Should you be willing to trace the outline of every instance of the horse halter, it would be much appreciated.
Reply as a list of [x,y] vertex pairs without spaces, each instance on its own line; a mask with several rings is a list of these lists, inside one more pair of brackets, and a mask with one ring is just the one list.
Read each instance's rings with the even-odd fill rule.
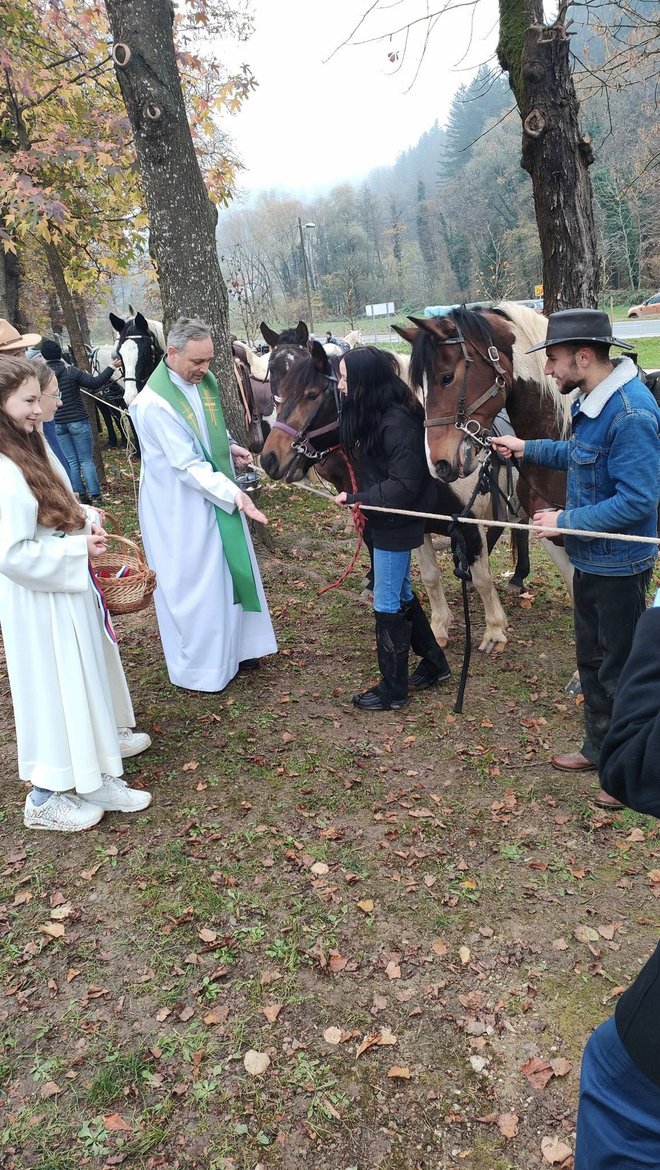
[[[309,440],[332,432],[337,429],[341,416],[341,402],[339,394],[337,377],[333,374],[326,374],[321,396],[316,408],[304,426],[298,431],[278,419],[273,424],[271,429],[280,429],[293,438],[291,449],[313,462],[317,462],[323,459],[335,449],[337,445],[320,450],[310,445]],[[315,429],[310,429],[326,400],[326,394],[332,390],[337,414],[337,418],[331,422]]]
[[[151,332],[147,334],[127,334],[121,341],[122,346],[126,340],[143,341],[148,341],[150,349],[150,357],[153,362],[151,373],[156,367],[163,356],[163,351],[155,338]],[[134,383],[137,387],[137,378],[132,376],[127,376],[125,372],[124,364],[121,354],[121,346],[115,347],[117,351],[117,355],[120,359],[122,363],[123,379],[125,383]]]
[[490,344],[485,354],[481,352],[473,341],[470,342],[477,355],[485,362],[493,367],[496,372],[495,382],[481,395],[466,408],[467,386],[469,367],[475,361],[469,355],[465,338],[458,324],[456,324],[457,334],[456,338],[442,338],[441,345],[460,345],[464,362],[463,382],[459,396],[455,415],[425,419],[424,424],[425,428],[439,427],[452,424],[466,435],[469,440],[482,447],[486,445],[480,437],[485,430],[473,416],[479,408],[492,398],[501,392],[503,399],[503,406],[506,400],[507,376],[501,362],[499,352],[495,345]]

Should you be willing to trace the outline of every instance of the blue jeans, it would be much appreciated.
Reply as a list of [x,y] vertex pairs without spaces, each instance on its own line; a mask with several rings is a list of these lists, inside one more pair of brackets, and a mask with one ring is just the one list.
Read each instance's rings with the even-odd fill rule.
[[[79,494],[87,493],[93,497],[100,495],[100,488],[93,459],[93,442],[91,424],[85,420],[66,423],[56,423],[57,436],[70,468],[73,490]],[[85,483],[84,485],[81,476],[81,470]]]
[[574,1170],[656,1170],[660,1165],[660,1090],[632,1061],[618,1036],[615,1021],[613,1017],[596,1029],[586,1045],[582,1062]]
[[374,581],[374,611],[385,613],[397,613],[403,604],[412,600],[413,596],[410,579],[411,551],[391,551],[374,548],[373,553]]

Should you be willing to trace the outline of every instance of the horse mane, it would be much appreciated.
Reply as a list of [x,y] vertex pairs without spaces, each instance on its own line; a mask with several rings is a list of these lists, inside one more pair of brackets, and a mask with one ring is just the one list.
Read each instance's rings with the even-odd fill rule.
[[570,434],[572,395],[563,395],[559,393],[555,380],[545,374],[544,370],[546,358],[544,349],[529,354],[527,350],[545,340],[547,333],[547,318],[526,306],[505,301],[499,303],[493,311],[503,316],[514,325],[513,362],[517,378],[538,385],[540,397],[551,402],[554,406],[555,414],[562,439]]

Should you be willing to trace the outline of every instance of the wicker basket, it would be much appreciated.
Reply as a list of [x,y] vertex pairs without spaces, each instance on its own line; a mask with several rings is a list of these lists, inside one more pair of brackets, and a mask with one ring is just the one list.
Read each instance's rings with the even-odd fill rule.
[[[104,595],[110,614],[117,615],[139,612],[148,606],[156,586],[156,575],[148,566],[139,547],[131,540],[118,534],[108,533],[108,541],[125,546],[126,550],[107,551],[93,561],[93,567]],[[114,576],[123,566],[127,566],[131,571],[126,577],[118,578]],[[105,570],[110,576],[100,576]]]

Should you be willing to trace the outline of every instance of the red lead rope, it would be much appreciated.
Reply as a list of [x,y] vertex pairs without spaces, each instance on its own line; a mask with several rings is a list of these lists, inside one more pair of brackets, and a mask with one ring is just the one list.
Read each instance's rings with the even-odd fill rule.
[[[326,592],[343,584],[354,568],[363,544],[366,519],[358,504],[351,506],[351,511],[354,525],[358,534],[358,540],[354,554],[347,568],[337,580],[320,589],[318,595],[320,596]],[[358,489],[353,469],[342,447],[338,445],[330,450],[339,452],[345,464],[349,474],[352,489],[355,493]]]

